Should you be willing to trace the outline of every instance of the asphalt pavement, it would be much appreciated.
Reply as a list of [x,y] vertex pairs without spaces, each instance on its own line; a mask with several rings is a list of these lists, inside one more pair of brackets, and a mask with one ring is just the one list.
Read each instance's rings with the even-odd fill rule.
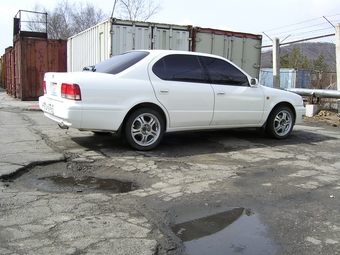
[[[129,210],[117,208],[121,202],[117,201],[116,194],[101,194],[63,193],[43,192],[36,189],[28,190],[20,185],[16,188],[11,181],[0,182],[0,254],[105,254],[130,255],[134,254],[149,255],[155,254],[158,245],[151,226],[143,215],[131,215]],[[65,159],[65,155],[52,150],[55,143],[53,135],[59,137],[58,131],[52,130],[48,138],[42,133],[38,133],[37,127],[49,129],[50,124],[42,114],[37,114],[33,111],[39,111],[38,101],[21,101],[8,95],[5,90],[0,89],[0,137],[1,141],[0,152],[1,157],[0,164],[0,178],[5,180],[18,173],[23,173],[34,166],[56,162],[66,164],[60,161]],[[88,156],[98,156],[78,146],[74,153],[86,152]],[[39,120],[32,119],[28,116],[36,116]],[[72,146],[66,147],[72,151]]]
[[[240,228],[231,225],[230,232],[241,235],[236,242],[230,243],[233,238],[220,239],[224,245],[221,249],[213,243],[207,242],[208,253],[200,250],[200,254],[310,254],[340,254],[340,222],[338,214],[340,205],[340,172],[339,127],[322,123],[305,123],[295,126],[291,137],[281,141],[270,139],[254,130],[235,130],[168,134],[156,150],[142,153],[131,150],[117,137],[98,136],[86,131],[82,132],[75,129],[63,130],[41,113],[36,101],[27,102],[12,98],[0,89],[0,136],[1,142],[0,179],[24,169],[21,176],[0,182],[0,254],[58,254],[173,255],[183,255],[183,249],[191,244],[183,244],[175,234],[182,233],[184,228],[175,233],[170,227],[187,214],[194,220],[202,216],[193,209],[198,205],[209,211],[215,207],[219,210],[245,209],[248,221],[241,222]],[[45,177],[92,177],[108,180],[116,180],[136,183],[136,189],[127,193],[114,193],[103,191],[93,191],[84,184],[70,191],[61,185],[44,184]],[[254,247],[266,248],[266,252],[255,252]],[[184,206],[188,206],[184,212],[184,216],[177,216]],[[42,164],[66,159],[64,163]],[[250,229],[255,229],[257,233],[248,235]],[[233,250],[228,253],[225,247]]]
[[0,178],[12,175],[21,170],[21,169],[40,162],[48,162],[59,161],[63,159],[63,155],[52,150],[30,126],[30,122],[23,115],[19,114],[24,111],[40,111],[39,106],[37,101],[21,101],[8,95],[5,90],[1,88],[0,91],[0,141],[1,139],[0,154],[2,157],[0,164]]

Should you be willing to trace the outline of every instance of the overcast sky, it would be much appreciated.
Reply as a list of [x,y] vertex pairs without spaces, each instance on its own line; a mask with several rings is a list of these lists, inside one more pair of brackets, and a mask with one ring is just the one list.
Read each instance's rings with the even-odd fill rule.
[[[182,25],[193,25],[208,28],[212,28],[245,32],[265,35],[261,32],[271,31],[281,27],[284,27],[316,19],[319,23],[320,18],[324,22],[323,16],[332,16],[336,18],[332,22],[340,23],[340,0],[240,0],[236,1],[232,0],[162,0],[162,10],[157,14],[152,17],[149,21]],[[0,55],[4,54],[6,48],[13,45],[13,19],[19,10],[33,10],[36,4],[43,6],[52,11],[59,0],[40,1],[14,0],[1,0],[0,7],[0,15],[1,19],[0,26],[1,35],[0,46]],[[70,3],[89,2],[104,11],[109,17],[111,14],[114,0],[98,0],[94,1],[84,0],[69,0]]]

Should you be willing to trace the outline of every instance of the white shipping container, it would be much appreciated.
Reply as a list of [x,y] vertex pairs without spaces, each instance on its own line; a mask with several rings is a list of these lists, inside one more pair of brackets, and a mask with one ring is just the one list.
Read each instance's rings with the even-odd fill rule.
[[67,71],[80,71],[86,66],[91,66],[109,58],[129,50],[148,49],[161,49],[193,51],[216,54],[224,57],[230,60],[246,71],[250,76],[258,78],[261,56],[261,50],[262,36],[244,33],[188,26],[147,22],[130,21],[111,18],[68,39],[67,48]]
[[68,39],[67,48],[67,71],[81,71],[86,66],[90,66],[129,50],[150,49],[189,50],[190,26],[183,26],[164,24],[159,24],[144,22],[137,22],[113,19],[109,19]]

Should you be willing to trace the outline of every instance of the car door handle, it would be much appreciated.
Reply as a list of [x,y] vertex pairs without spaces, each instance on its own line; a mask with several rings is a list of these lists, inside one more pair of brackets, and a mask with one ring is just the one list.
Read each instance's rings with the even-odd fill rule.
[[225,95],[227,93],[224,91],[219,91],[218,90],[217,95]]
[[164,94],[168,94],[169,92],[169,90],[167,89],[161,89],[160,88],[159,93]]

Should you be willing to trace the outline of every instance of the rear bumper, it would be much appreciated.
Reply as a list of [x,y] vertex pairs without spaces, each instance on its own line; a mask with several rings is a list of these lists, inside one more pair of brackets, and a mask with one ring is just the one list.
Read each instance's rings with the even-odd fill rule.
[[63,125],[68,127],[77,128],[77,129],[81,128],[82,118],[82,108],[81,103],[71,101],[66,103],[62,101],[58,101],[44,96],[40,96],[39,99],[39,105],[40,109],[44,112],[45,116],[56,122],[60,125]]

